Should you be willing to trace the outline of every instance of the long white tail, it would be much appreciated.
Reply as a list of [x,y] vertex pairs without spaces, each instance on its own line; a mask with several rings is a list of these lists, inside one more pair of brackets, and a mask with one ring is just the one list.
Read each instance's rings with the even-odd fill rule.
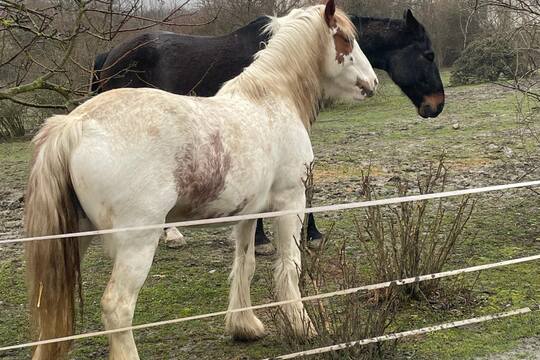
[[[69,160],[72,149],[78,144],[81,132],[80,120],[65,116],[54,116],[48,120],[33,140],[35,146],[33,162],[29,178],[25,204],[25,229],[27,236],[40,236],[76,232],[79,224],[79,205],[71,183],[69,168]],[[56,239],[52,240],[29,242],[25,249],[27,269],[27,284],[29,292],[29,303],[33,329],[37,338],[41,340],[69,335],[73,334],[75,322],[75,295],[77,290],[81,299],[79,244],[78,239]],[[68,341],[39,347],[34,351],[34,359],[54,360],[65,358],[71,345]]]

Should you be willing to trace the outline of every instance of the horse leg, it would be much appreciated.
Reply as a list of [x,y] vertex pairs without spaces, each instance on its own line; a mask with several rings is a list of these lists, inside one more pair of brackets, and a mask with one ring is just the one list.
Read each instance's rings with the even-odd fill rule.
[[[277,235],[276,242],[278,258],[275,264],[274,280],[275,286],[275,291],[278,301],[300,299],[301,295],[298,284],[301,267],[301,253],[299,247],[301,232],[303,214],[278,217],[277,224]],[[301,338],[315,335],[315,329],[301,301],[286,305],[282,305],[282,309],[287,319],[288,324],[295,335]],[[294,208],[302,208],[306,204],[301,199]],[[294,205],[288,204],[289,207]]]
[[179,248],[187,245],[187,243],[184,237],[176,227],[172,227],[165,229],[165,243],[167,247],[172,248]]
[[311,212],[308,216],[308,225],[307,230],[308,234],[308,238],[310,242],[310,247],[320,247],[324,234],[320,233],[316,226],[314,215]]
[[[255,230],[255,220],[239,222],[234,229],[234,236],[236,243],[235,257],[232,271],[230,275],[231,280],[229,301],[229,310],[247,307],[251,306],[250,293],[250,283],[252,279],[255,268],[255,259],[253,237]],[[226,330],[234,339],[241,340],[253,340],[264,336],[264,327],[260,320],[256,317],[252,310],[247,311],[230,313],[226,317]]]
[[[79,255],[82,263],[82,261],[91,243],[94,238],[93,236],[85,236],[87,237],[82,237],[78,238],[79,244]],[[90,231],[95,230],[90,221],[82,216],[80,216],[79,225],[79,231],[82,232]]]
[[275,254],[275,249],[271,242],[266,235],[264,230],[264,226],[263,219],[257,219],[257,225],[255,235],[255,255],[267,256]]
[[[114,264],[112,274],[101,301],[102,309],[102,319],[107,330],[131,326],[138,294],[149,272],[160,235],[161,230],[150,230],[152,231],[120,233],[112,235],[104,241],[110,241],[111,249],[114,255]],[[109,360],[135,360],[139,358],[132,331],[126,331],[109,335],[110,349]]]

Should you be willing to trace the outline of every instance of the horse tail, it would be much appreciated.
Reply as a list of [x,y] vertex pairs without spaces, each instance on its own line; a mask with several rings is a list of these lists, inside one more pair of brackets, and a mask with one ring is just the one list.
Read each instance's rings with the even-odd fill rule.
[[103,66],[105,63],[110,52],[102,53],[97,55],[95,59],[92,73],[91,92],[96,94],[102,92],[102,88],[103,84],[101,82],[101,74]]
[[[33,162],[31,167],[25,203],[25,231],[28,236],[43,236],[77,232],[79,227],[79,215],[80,207],[71,182],[69,167],[70,154],[77,145],[81,134],[81,124],[78,119],[67,116],[54,116],[48,120],[33,140],[35,146]],[[25,249],[31,320],[35,336],[40,340],[73,335],[75,324],[75,293],[82,301],[80,270],[79,243],[78,239],[71,238],[28,242]],[[61,359],[67,356],[71,342],[62,342],[38,346],[34,351],[34,359]]]

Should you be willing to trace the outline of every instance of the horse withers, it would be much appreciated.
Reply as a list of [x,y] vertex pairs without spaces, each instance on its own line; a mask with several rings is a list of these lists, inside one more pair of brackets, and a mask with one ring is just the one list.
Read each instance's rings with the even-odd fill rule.
[[[238,76],[225,84],[215,97],[206,98],[182,96],[155,89],[118,89],[96,96],[67,115],[51,117],[36,136],[34,158],[30,173],[25,211],[25,228],[28,236],[52,235],[88,229],[103,229],[278,210],[296,210],[296,214],[277,219],[277,257],[274,275],[275,293],[280,300],[299,300],[298,273],[301,266],[300,251],[295,239],[299,239],[305,199],[306,168],[314,159],[308,132],[324,96],[361,100],[375,90],[378,79],[355,39],[355,27],[342,11],[336,11],[334,1],[329,0],[326,5],[312,6],[280,19],[278,29],[264,50],[257,53],[255,61]],[[79,238],[35,241],[26,245],[28,282],[35,335],[42,339],[66,336],[74,332],[77,287],[81,284],[80,261],[92,239]],[[131,326],[139,291],[149,273],[161,230],[148,230],[103,234],[104,244],[114,263],[110,280],[101,300],[103,320],[106,330]],[[236,247],[230,287],[229,310],[250,306],[250,283],[255,267],[254,244],[255,221],[242,221],[234,226]],[[254,339],[263,335],[264,327],[251,310],[226,315],[226,330],[236,339]],[[139,359],[131,330],[110,334],[110,359]],[[282,308],[296,334],[302,337],[312,335],[314,330],[300,300]],[[39,345],[32,354],[34,359],[60,359],[69,351],[69,342]]]
[[[204,37],[161,32],[141,34],[114,47],[110,52],[101,54],[95,59],[93,91],[98,92],[124,87],[155,87],[179,94],[196,94],[200,96],[214,96],[223,83],[237,75],[253,61],[253,55],[268,41],[272,33],[263,31],[273,19],[263,16],[230,34],[216,37]],[[410,99],[421,116],[426,118],[438,116],[443,111],[445,100],[444,89],[435,60],[435,55],[428,33],[408,9],[402,19],[378,18],[350,16],[357,29],[359,44],[374,67],[386,71],[390,77]],[[255,239],[257,254],[272,254],[275,250],[264,231],[263,220],[258,220]],[[308,217],[308,237],[312,246],[316,246],[322,235],[316,227],[315,219],[311,213]],[[173,227],[167,230],[167,244],[171,247],[184,245],[183,236]]]

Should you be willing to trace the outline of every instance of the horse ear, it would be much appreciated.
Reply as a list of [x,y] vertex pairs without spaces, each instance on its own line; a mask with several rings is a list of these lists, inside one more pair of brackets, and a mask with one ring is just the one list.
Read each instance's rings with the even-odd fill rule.
[[406,23],[407,28],[411,30],[416,31],[420,29],[421,27],[420,23],[418,21],[414,16],[411,10],[407,9],[404,14],[404,19]]
[[336,21],[334,16],[336,11],[335,2],[334,0],[329,0],[326,2],[325,11],[325,20],[328,26],[332,28],[336,27]]

